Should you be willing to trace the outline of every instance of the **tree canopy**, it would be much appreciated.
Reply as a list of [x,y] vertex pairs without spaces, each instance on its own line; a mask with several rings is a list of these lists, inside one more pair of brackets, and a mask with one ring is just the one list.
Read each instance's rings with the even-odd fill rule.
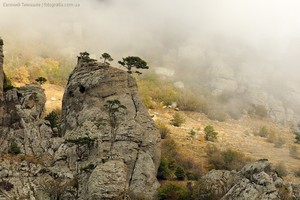
[[35,81],[42,85],[43,84],[47,81],[47,79],[43,77],[37,77],[39,78],[35,79]]
[[100,58],[101,59],[103,59],[103,63],[106,65],[110,65],[110,63],[106,61],[113,61],[113,59],[110,54],[106,53],[103,53]]
[[[147,67],[147,62],[138,57],[134,56],[129,56],[125,58],[122,58],[122,61],[118,61],[119,65],[120,64],[128,70],[128,73],[132,73],[132,68],[143,69],[148,69],[149,67],[148,65]],[[140,74],[141,74],[141,72],[137,71],[134,72]]]

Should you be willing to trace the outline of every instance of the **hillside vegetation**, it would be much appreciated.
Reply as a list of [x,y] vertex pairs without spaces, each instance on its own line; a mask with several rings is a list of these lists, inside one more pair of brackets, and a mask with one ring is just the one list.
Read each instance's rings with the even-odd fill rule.
[[[145,105],[149,108],[149,112],[153,117],[161,134],[162,140],[162,157],[157,177],[161,181],[162,185],[159,191],[160,199],[173,199],[177,196],[184,199],[192,195],[189,189],[191,181],[196,188],[203,183],[198,180],[211,169],[239,170],[246,164],[258,159],[267,159],[277,167],[280,174],[289,180],[298,180],[299,172],[300,145],[295,142],[295,135],[290,127],[275,123],[268,119],[266,110],[263,105],[251,106],[246,104],[232,110],[228,103],[231,97],[226,95],[218,96],[213,96],[204,88],[179,88],[174,85],[172,79],[162,78],[150,72],[139,76],[135,75],[139,88],[139,92]],[[61,74],[61,62],[50,58],[41,58],[34,62],[27,63],[23,61],[24,65],[17,67],[11,62],[6,63],[6,73],[14,83],[29,83],[39,76],[45,76],[52,83],[64,84],[68,68]],[[64,88],[53,84],[43,84],[47,98],[46,109],[48,113],[60,107]],[[213,137],[207,133],[212,133]]]

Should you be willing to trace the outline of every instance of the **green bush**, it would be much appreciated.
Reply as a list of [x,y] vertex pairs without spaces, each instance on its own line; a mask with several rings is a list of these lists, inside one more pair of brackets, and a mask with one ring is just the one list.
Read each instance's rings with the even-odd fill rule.
[[217,137],[218,133],[215,131],[213,126],[209,125],[204,128],[205,135],[205,139],[209,141],[213,141],[217,139]]
[[175,175],[177,180],[184,180],[186,175],[185,176],[185,172],[184,169],[179,166],[176,168]]
[[89,137],[79,137],[81,138],[73,139],[67,139],[66,138],[65,143],[71,143],[81,146],[87,145],[88,147],[92,147],[94,144],[95,139],[93,139]]
[[203,174],[204,174],[204,170],[202,164],[198,162],[194,160],[194,159],[190,157],[180,156],[177,160],[178,165],[182,167],[184,169],[186,176],[188,180],[196,180],[200,179]]
[[198,180],[200,181],[197,181],[192,190],[193,191],[192,195],[192,199],[195,200],[216,200],[221,199],[222,195],[223,194],[217,195],[217,194],[213,186],[208,184],[208,183],[203,180]]
[[210,165],[210,169],[216,169],[223,170],[221,169],[228,170],[239,170],[248,163],[252,161],[251,160],[250,158],[245,157],[245,155],[239,152],[229,149],[222,151],[219,149],[214,145],[208,145],[206,149],[207,157],[208,157],[208,161]]
[[10,145],[8,152],[8,153],[16,155],[21,153],[20,147],[18,146],[16,142],[13,141]]
[[40,85],[44,84],[47,80],[47,79],[43,77],[39,77],[36,79],[34,80],[40,84]]
[[172,183],[168,183],[166,184],[161,186],[158,190],[158,196],[159,200],[184,200],[191,199],[187,190],[186,187],[182,186]]
[[61,111],[60,109],[56,109],[52,111],[51,111],[44,119],[49,121],[50,123],[50,125],[52,129],[56,127],[59,128],[60,126],[61,115]]
[[171,119],[171,124],[174,126],[179,127],[185,122],[185,118],[181,116],[177,111],[173,116],[173,119]]
[[92,163],[91,163],[86,166],[82,168],[81,167],[81,171],[88,172],[88,173],[95,169],[96,167],[96,165]]
[[196,135],[196,131],[193,130],[193,129],[188,133],[192,136],[190,137],[194,137]]
[[286,168],[283,162],[281,162],[276,165],[275,166],[275,170],[277,173],[279,177],[283,177],[287,175],[288,173]]
[[5,92],[14,88],[15,88],[12,84],[10,79],[5,75],[4,76],[3,91]]
[[296,136],[295,135],[296,143],[300,144],[300,134],[298,134]]
[[170,178],[171,170],[169,168],[169,163],[167,159],[162,157],[161,160],[158,170],[157,174],[157,178],[160,180],[166,180]]

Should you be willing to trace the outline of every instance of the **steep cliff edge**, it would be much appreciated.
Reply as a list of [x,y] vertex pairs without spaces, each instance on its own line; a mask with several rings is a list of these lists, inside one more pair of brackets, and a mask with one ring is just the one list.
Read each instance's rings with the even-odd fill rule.
[[4,101],[3,96],[3,85],[4,79],[3,64],[4,60],[3,47],[3,41],[0,37],[0,126],[2,125],[3,111],[3,105]]

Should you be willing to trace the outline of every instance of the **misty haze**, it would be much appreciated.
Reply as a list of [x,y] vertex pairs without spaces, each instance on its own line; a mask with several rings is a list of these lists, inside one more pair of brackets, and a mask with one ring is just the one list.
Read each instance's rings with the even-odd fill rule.
[[[0,0],[0,90],[0,145],[0,200],[12,198],[39,199],[214,199],[300,199],[300,78],[300,2],[293,0],[184,0],[87,0],[60,0],[56,2],[41,0],[24,1]],[[220,186],[217,180],[222,180],[225,186]],[[261,181],[270,187],[261,186]],[[248,184],[247,180],[255,180]]]

